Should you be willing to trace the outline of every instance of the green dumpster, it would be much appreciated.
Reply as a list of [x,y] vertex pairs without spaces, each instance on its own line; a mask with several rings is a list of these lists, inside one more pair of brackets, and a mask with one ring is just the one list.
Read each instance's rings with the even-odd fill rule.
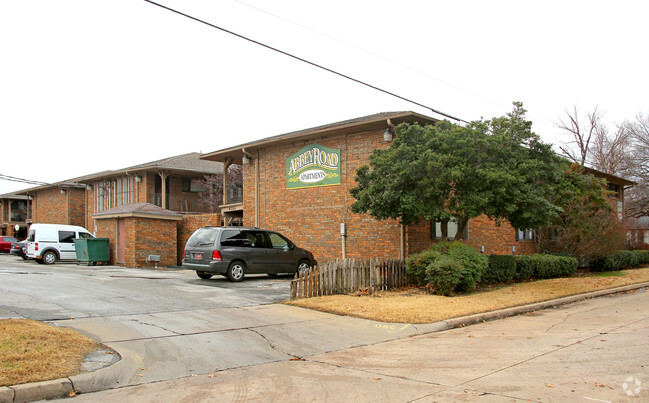
[[99,262],[109,262],[109,238],[74,238],[74,243],[78,262],[86,262],[90,265]]

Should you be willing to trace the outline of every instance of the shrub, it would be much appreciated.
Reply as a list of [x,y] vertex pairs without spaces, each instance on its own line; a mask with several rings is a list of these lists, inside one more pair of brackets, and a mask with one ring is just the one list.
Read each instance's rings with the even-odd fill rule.
[[594,262],[591,269],[598,271],[608,271],[621,270],[627,267],[634,267],[640,265],[641,260],[647,259],[644,255],[634,251],[623,250],[616,253],[611,254]]
[[522,255],[516,257],[516,269],[515,280],[523,280],[530,279],[534,277],[535,270],[534,261],[529,257],[532,255]]
[[531,254],[533,255],[518,256],[516,262],[516,267],[517,279],[524,279],[537,278],[541,279],[568,276],[574,273],[578,267],[578,260],[571,257],[540,254]]
[[407,273],[415,277],[419,285],[424,285],[428,282],[426,278],[426,270],[429,265],[441,257],[441,253],[438,251],[431,248],[425,250],[418,254],[414,254],[407,259],[407,265],[406,269]]
[[509,255],[488,255],[488,267],[483,274],[481,279],[481,283],[485,284],[489,284],[512,281],[516,275],[516,260],[515,256]]
[[638,261],[638,265],[644,265],[649,264],[649,250],[634,250],[633,252],[636,256]]
[[413,272],[418,272],[423,261],[430,258],[430,263],[426,266],[425,277],[426,282],[435,286],[436,292],[443,295],[447,295],[454,291],[469,291],[474,290],[481,277],[488,265],[488,259],[474,248],[461,242],[441,242],[433,245],[427,250],[425,255],[414,259],[411,265]]
[[437,294],[447,296],[454,292],[462,280],[464,275],[462,265],[459,260],[448,255],[443,255],[429,265],[426,271],[428,283],[433,285]]

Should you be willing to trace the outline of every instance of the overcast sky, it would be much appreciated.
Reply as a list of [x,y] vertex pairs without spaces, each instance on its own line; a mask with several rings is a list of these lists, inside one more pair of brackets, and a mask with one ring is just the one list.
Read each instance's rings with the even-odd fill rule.
[[[429,110],[392,97],[299,62],[141,0],[0,0],[0,174],[47,182],[53,182],[110,169],[118,169],[192,151],[207,153],[261,138],[379,112],[409,110],[440,118]],[[562,143],[555,122],[576,104],[584,113],[597,105],[611,124],[633,118],[638,112],[648,113],[647,1],[529,1],[345,0],[309,1],[287,0],[158,0],[162,4],[468,121],[506,114],[514,100],[523,102],[535,131],[547,142]],[[0,195],[32,186],[0,179]]]

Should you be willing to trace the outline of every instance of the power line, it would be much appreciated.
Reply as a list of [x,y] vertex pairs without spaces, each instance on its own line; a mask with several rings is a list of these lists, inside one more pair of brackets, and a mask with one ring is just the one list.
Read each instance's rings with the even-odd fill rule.
[[383,89],[321,65],[307,60],[292,54],[250,38],[218,26],[168,7],[150,0],[143,0],[149,3],[206,25],[260,46],[292,58],[302,62],[352,81],[394,97],[429,110],[444,117],[464,123],[468,123],[467,121],[442,112],[433,108]]
[[37,185],[48,185],[48,183],[26,179],[11,176],[2,174],[0,174],[0,180],[4,180],[22,183]]
[[425,77],[479,98],[499,106],[502,107],[509,107],[509,105],[505,105],[497,101],[493,100],[475,92],[466,89],[428,74],[424,72],[392,59],[363,48],[339,38],[317,30],[310,27],[278,15],[266,10],[240,0],[230,0],[232,1],[266,14],[283,21],[312,32],[329,39],[340,43],[352,48],[363,52],[367,54],[395,65]]

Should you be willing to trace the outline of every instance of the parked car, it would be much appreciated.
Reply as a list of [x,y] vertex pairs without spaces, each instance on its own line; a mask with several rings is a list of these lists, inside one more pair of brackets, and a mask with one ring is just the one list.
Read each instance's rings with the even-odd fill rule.
[[274,275],[281,273],[293,273],[310,269],[316,262],[312,253],[304,249],[298,247],[286,237],[277,232],[263,229],[240,227],[204,227],[195,231],[187,242],[182,263],[183,268],[194,270],[201,279],[209,279],[215,274],[225,275],[230,281],[241,281],[246,274],[263,273]]
[[20,242],[16,242],[12,243],[10,251],[10,254],[14,255],[19,256],[24,260],[28,259],[25,253],[25,243],[26,242],[22,241]]
[[76,251],[73,239],[78,238],[95,238],[84,228],[79,226],[52,224],[32,224],[29,229],[26,241],[26,254],[28,258],[35,259],[37,263],[43,264],[52,264],[59,260],[76,260]]
[[6,253],[10,253],[12,243],[17,242],[17,239],[13,237],[7,236],[0,236],[0,252]]

